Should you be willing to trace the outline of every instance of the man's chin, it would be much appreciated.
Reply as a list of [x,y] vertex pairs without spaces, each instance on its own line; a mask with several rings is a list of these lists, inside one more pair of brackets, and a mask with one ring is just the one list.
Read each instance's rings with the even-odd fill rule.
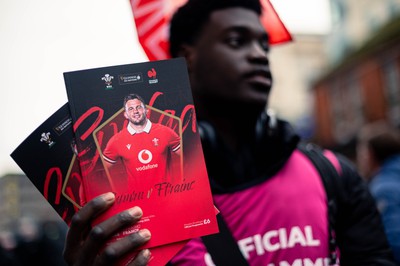
[[269,92],[265,92],[253,91],[252,92],[245,95],[240,99],[238,100],[241,102],[245,104],[247,104],[259,106],[264,106],[267,104],[269,97]]
[[259,109],[260,111],[264,109],[267,105],[268,101],[268,96],[263,95],[265,96],[253,97],[244,97],[232,99],[227,99],[221,100],[221,107],[224,107],[228,109],[237,109],[237,111],[241,111],[246,112],[246,110],[252,110]]
[[135,121],[131,121],[133,125],[137,126],[141,126],[145,125],[145,120],[133,120]]

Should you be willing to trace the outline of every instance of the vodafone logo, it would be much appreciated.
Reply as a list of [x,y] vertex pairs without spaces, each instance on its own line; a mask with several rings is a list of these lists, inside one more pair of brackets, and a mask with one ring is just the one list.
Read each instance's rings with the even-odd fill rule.
[[152,160],[152,154],[149,150],[145,149],[144,149],[140,151],[138,155],[138,159],[141,163],[145,164],[136,168],[136,171],[140,172],[158,168],[158,164],[149,164]]
[[141,150],[138,155],[138,159],[141,163],[146,164],[150,163],[152,159],[152,154],[149,150],[145,149],[143,150]]

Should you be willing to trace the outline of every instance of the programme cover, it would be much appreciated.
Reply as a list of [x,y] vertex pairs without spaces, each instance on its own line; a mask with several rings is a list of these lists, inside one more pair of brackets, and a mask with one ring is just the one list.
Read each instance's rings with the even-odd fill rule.
[[[72,216],[78,209],[80,181],[78,179],[80,174],[76,175],[77,165],[74,159],[74,136],[72,128],[72,119],[69,112],[69,105],[65,104],[44,122],[33,132],[12,152],[11,156],[25,174],[51,205],[68,225]],[[68,172],[73,176],[67,186],[64,186]]]
[[[81,190],[81,174],[77,158],[72,121],[68,104],[65,104],[53,114],[36,129],[12,152],[11,156],[21,169],[59,215],[69,226],[73,214],[81,207],[80,202]],[[148,266],[156,266],[165,265],[187,242],[183,241],[151,248],[151,252],[152,256]],[[125,265],[133,257],[131,253],[118,264]]]
[[[116,203],[111,211],[99,219],[99,222],[115,213],[137,205],[143,209],[144,215],[140,224],[115,236],[115,240],[141,228],[148,228],[152,233],[152,238],[145,247],[152,247],[218,232],[218,228],[197,125],[194,106],[188,78],[186,64],[183,58],[106,67],[68,72],[64,73],[64,77],[73,121],[79,162],[82,173],[83,192],[87,200],[107,191],[113,191],[116,195]],[[141,119],[140,111],[149,119],[143,132],[131,131],[136,119]],[[124,98],[132,94],[137,94],[144,100],[143,105],[127,106],[134,101],[130,100],[124,105]]]

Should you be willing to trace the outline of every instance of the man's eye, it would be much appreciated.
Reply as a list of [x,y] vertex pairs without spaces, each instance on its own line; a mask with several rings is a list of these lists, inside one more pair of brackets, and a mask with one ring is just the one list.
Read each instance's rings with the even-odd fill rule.
[[260,43],[260,45],[264,51],[269,52],[270,48],[270,46],[268,40],[261,40]]
[[244,42],[243,38],[235,37],[231,37],[226,40],[227,44],[231,46],[232,47],[240,47]]

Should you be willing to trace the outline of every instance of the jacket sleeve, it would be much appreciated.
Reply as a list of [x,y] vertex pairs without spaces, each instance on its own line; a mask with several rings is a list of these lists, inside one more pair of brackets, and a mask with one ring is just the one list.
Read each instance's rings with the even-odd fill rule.
[[[396,262],[400,265],[400,206],[399,202],[400,198],[400,193],[399,186],[392,182],[379,182],[380,177],[378,176],[374,178],[378,182],[377,184],[371,183],[369,184],[369,188],[373,197],[376,201],[379,213],[382,219],[388,241],[393,251]],[[398,176],[395,176],[394,179],[398,178]]]
[[379,265],[395,266],[392,252],[389,247],[381,219],[374,200],[369,191],[367,185],[357,172],[353,164],[344,158],[339,156],[340,165],[342,169],[340,178],[338,184],[338,190],[337,208],[338,214],[336,231],[337,241],[340,252],[340,256],[341,266],[381,266]]

